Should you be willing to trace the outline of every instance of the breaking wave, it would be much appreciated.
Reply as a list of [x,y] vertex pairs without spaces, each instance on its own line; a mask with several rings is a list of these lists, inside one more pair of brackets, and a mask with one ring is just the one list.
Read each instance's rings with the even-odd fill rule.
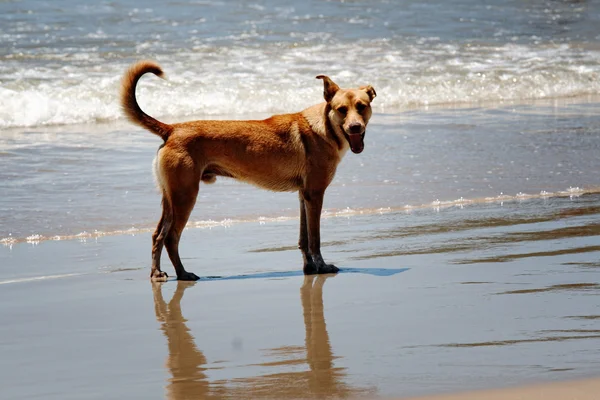
[[[329,45],[319,44],[304,45],[276,44],[275,48],[253,47],[230,47],[222,49],[199,43],[191,53],[156,57],[166,72],[168,81],[147,77],[142,80],[138,93],[140,104],[150,115],[173,121],[192,116],[202,118],[213,116],[263,114],[294,112],[320,101],[322,97],[321,83],[313,78],[319,74],[328,74],[343,87],[372,84],[379,94],[373,106],[376,112],[390,113],[417,106],[481,102],[516,102],[523,100],[593,95],[600,93],[600,51],[567,44],[553,45],[516,44],[488,45],[447,44],[432,38],[416,43],[390,42],[382,39],[365,41],[361,43]],[[129,64],[130,60],[101,61],[99,53],[83,53],[78,56],[90,61],[77,64],[59,65],[32,62],[0,63],[0,128],[9,128],[104,122],[122,119],[118,97],[121,76]],[[344,61],[348,53],[354,53],[351,67]],[[91,66],[102,61],[102,68]],[[41,62],[48,55],[39,55]]]

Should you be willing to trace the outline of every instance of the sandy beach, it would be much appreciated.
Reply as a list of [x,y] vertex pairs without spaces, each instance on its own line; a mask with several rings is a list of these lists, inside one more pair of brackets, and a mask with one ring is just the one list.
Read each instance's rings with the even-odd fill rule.
[[[3,397],[13,399],[172,398],[401,398],[583,379],[599,375],[600,312],[598,306],[598,195],[482,204],[394,213],[325,218],[324,254],[343,269],[337,276],[302,277],[300,256],[295,248],[296,222],[245,223],[230,227],[186,230],[182,249],[188,269],[203,277],[197,284],[172,281],[153,285],[148,279],[149,234],[104,236],[92,239],[23,243],[0,247],[0,262],[4,272],[0,285],[0,334]],[[597,388],[597,381],[563,387],[582,397],[581,390]],[[508,390],[484,398],[513,399],[516,392]],[[531,393],[546,393],[534,386]]]
[[591,379],[589,380],[582,380],[549,384],[507,389],[494,391],[486,391],[448,395],[415,398],[406,400],[475,400],[479,399],[496,400],[560,400],[564,399],[577,400],[593,400],[597,399],[600,392],[600,379]]

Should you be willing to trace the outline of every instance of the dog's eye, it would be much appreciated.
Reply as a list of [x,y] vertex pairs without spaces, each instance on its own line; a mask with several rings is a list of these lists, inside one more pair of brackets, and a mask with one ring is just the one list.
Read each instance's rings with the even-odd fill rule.
[[362,113],[366,108],[366,106],[362,103],[358,103],[356,106],[357,111],[360,113]]
[[337,110],[340,114],[345,115],[346,115],[347,111],[347,108],[345,107],[339,107]]

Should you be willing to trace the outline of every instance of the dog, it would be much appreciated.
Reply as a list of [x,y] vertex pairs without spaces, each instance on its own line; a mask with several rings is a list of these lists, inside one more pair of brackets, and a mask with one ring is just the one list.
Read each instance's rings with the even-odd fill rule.
[[348,149],[357,154],[363,152],[366,127],[372,114],[371,103],[376,96],[375,90],[370,84],[356,89],[342,89],[327,76],[320,75],[315,78],[323,80],[325,101],[293,114],[276,115],[264,120],[204,120],[170,124],[163,123],[145,113],[137,103],[135,92],[138,81],[147,72],[163,78],[163,71],[156,62],[142,61],[130,66],[122,80],[121,102],[125,116],[132,122],[159,136],[163,141],[154,160],[154,171],[159,189],[162,193],[162,214],[152,238],[152,264],[150,276],[153,281],[165,281],[168,276],[160,267],[161,249],[166,248],[179,280],[198,280],[199,276],[185,270],[180,258],[178,247],[181,236],[196,201],[200,182],[214,183],[218,176],[233,178],[272,191],[299,192],[300,224],[299,247],[303,257],[305,275],[339,272],[337,267],[324,261],[320,248],[320,222],[324,193],[334,177],[338,165]]

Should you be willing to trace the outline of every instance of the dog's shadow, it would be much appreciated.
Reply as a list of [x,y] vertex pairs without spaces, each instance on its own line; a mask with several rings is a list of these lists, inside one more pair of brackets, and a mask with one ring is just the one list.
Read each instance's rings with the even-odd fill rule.
[[[346,374],[345,369],[334,365],[335,357],[333,353],[325,321],[323,299],[323,286],[330,276],[326,275],[305,276],[300,292],[305,328],[305,346],[303,350],[308,368],[302,371],[295,367],[293,372],[276,371],[272,374],[234,380],[234,384],[229,384],[225,381],[210,382],[206,373],[208,367],[206,357],[198,348],[182,314],[181,303],[185,290],[195,285],[195,282],[178,281],[175,292],[169,303],[165,302],[162,292],[162,283],[152,283],[156,316],[168,344],[168,355],[166,366],[171,376],[166,386],[167,396],[170,400],[220,398],[295,398],[352,397],[369,393],[363,389],[350,387],[344,380]],[[298,365],[298,350],[289,364]],[[273,365],[266,362],[264,366]]]

